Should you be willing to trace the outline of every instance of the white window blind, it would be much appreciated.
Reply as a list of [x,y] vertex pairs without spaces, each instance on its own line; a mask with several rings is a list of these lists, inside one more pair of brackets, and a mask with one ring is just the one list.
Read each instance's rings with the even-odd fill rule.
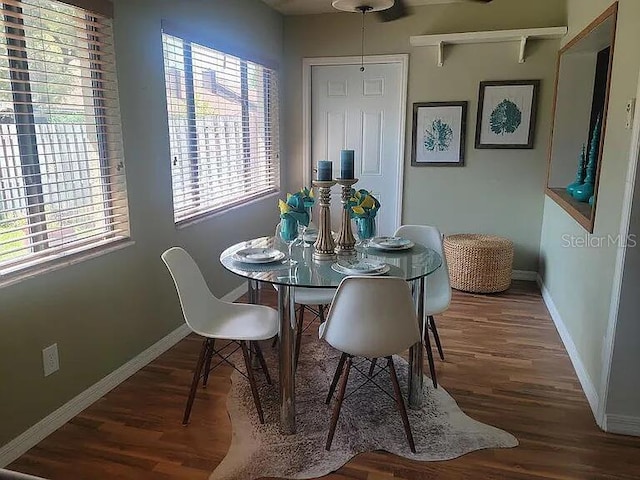
[[265,66],[191,42],[164,32],[163,39],[174,209],[174,220],[178,222],[221,209],[276,191],[279,186],[278,97],[277,72]]
[[128,215],[111,20],[77,7],[53,0],[0,0],[0,192],[0,276],[35,264],[129,237]]

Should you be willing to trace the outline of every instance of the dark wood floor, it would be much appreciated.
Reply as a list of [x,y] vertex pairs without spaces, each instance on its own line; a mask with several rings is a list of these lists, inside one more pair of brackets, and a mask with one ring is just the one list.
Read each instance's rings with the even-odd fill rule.
[[[534,284],[517,281],[507,293],[489,296],[455,293],[451,309],[437,319],[447,361],[437,361],[438,379],[466,413],[476,419],[509,431],[520,440],[518,448],[479,451],[451,461],[427,463],[412,462],[386,453],[361,454],[336,473],[325,478],[379,480],[391,478],[418,479],[640,479],[640,439],[602,433],[597,427],[565,351]],[[206,479],[224,456],[230,443],[230,425],[225,406],[231,368],[214,370],[207,389],[198,391],[190,426],[181,427],[181,417],[194,364],[201,344],[198,338],[190,336],[118,387],[12,464],[9,468],[54,479],[95,480],[120,478],[129,479]],[[306,335],[317,334],[317,329],[308,329]]]

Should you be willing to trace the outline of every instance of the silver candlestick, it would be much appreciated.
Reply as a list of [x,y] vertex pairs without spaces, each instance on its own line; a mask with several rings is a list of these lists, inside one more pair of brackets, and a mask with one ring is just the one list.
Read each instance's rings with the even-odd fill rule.
[[342,189],[341,202],[343,206],[340,230],[337,242],[336,251],[337,255],[346,256],[352,255],[356,254],[355,247],[356,240],[352,232],[350,211],[347,207],[348,202],[351,197],[352,186],[359,181],[357,179],[337,179],[337,183],[341,185]]
[[335,244],[331,231],[330,208],[330,197],[331,187],[337,183],[333,180],[327,181],[321,181],[315,180],[311,184],[319,190],[319,217],[318,236],[314,244],[313,261],[332,261],[336,259]]

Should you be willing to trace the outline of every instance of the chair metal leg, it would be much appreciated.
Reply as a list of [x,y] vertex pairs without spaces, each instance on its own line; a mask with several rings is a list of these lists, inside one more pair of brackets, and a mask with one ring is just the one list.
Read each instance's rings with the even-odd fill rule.
[[210,347],[210,343],[207,337],[203,342],[197,363],[193,375],[193,377],[189,395],[185,409],[182,423],[186,426],[188,424],[193,404],[204,362]]
[[341,356],[333,378],[325,403],[328,405],[330,402],[334,392],[343,370],[344,364],[348,356],[345,352]]
[[441,360],[444,360],[444,356],[442,347],[437,329],[434,317],[429,315],[428,320],[429,326],[433,334],[437,349],[439,353]]
[[377,361],[377,358],[373,358],[371,361],[371,365],[368,374],[370,378],[373,375]]
[[325,447],[327,451],[329,451],[332,443],[340,412],[346,389],[349,373],[351,366],[351,356],[347,355],[346,362],[342,374],[342,379],[340,389],[333,412],[329,431]]
[[272,381],[261,349],[258,342],[254,341],[255,342],[251,342],[254,348],[255,354],[258,360],[266,378],[267,383],[270,385],[272,384]]
[[250,385],[260,423],[264,423],[264,418],[256,383],[250,359],[246,341],[239,341],[242,349],[245,365],[247,371],[247,375]]
[[424,347],[427,354],[430,372],[434,388],[437,388],[437,383],[436,374],[433,355],[429,335],[429,329],[425,328],[423,333]]
[[387,360],[394,389],[396,403],[400,412],[405,432],[410,448],[413,453],[416,453],[415,445],[405,406],[400,388],[395,369],[392,357],[390,355]]
[[305,305],[300,305],[299,312],[296,324],[297,331],[296,334],[295,357],[294,358],[294,368],[298,369],[297,368],[298,360],[301,346],[304,321],[304,313],[306,309]]
[[211,367],[212,358],[214,354],[215,350],[215,339],[210,339],[210,347],[207,355],[205,359],[204,369],[203,382],[203,388],[206,388],[208,380]]

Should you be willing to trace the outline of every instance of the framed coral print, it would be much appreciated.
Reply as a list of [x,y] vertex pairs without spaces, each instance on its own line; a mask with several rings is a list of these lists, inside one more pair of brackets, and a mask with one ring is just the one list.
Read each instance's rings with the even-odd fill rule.
[[540,80],[521,80],[519,81],[486,81],[480,83],[479,98],[476,129],[475,147],[479,149],[533,149],[536,114],[537,98]]
[[426,102],[413,104],[412,149],[411,166],[464,166],[464,155],[467,101],[461,102]]

